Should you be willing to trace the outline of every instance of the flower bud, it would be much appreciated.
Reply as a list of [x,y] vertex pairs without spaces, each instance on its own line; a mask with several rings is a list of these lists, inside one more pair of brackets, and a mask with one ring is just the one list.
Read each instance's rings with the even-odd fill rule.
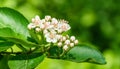
[[61,47],[62,46],[62,42],[59,42],[58,45],[58,47]]
[[33,17],[32,20],[33,24],[35,21],[35,19]]
[[66,50],[64,51],[68,50],[68,46],[66,45],[64,45],[63,48],[63,50]]
[[65,43],[67,45],[71,44],[70,43],[70,40],[66,40]]
[[70,47],[74,47],[74,43],[70,43]]
[[35,28],[36,32],[38,32],[42,30],[39,28]]
[[75,36],[71,36],[70,39],[72,41],[76,40],[75,39]]
[[66,37],[64,35],[62,38],[62,41],[65,41],[66,39]]
[[78,40],[75,40],[74,43],[77,44],[78,44]]
[[33,23],[30,23],[28,26],[29,31],[30,30],[36,27]]

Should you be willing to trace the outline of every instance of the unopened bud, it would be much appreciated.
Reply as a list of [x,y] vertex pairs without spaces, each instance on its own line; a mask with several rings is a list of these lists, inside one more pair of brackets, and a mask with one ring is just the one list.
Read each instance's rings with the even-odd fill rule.
[[28,26],[29,31],[30,30],[36,27],[33,23],[30,23]]
[[75,40],[74,43],[77,44],[78,44],[78,40]]
[[75,39],[75,36],[71,36],[70,39],[72,41],[76,40]]
[[35,19],[33,17],[32,20],[33,24],[35,21]]
[[62,42],[59,42],[58,45],[58,47],[61,47],[62,46]]
[[66,37],[64,35],[62,38],[62,41],[65,41],[66,39]]
[[66,40],[65,43],[66,45],[70,44],[70,40]]
[[68,50],[68,46],[66,45],[64,45],[63,48],[65,51]]
[[39,28],[34,29],[37,31],[35,32],[38,32],[42,29]]
[[70,43],[70,47],[74,47],[74,43]]

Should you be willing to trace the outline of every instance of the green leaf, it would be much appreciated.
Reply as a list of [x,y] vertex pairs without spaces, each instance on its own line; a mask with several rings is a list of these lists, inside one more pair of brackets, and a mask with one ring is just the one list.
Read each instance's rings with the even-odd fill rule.
[[3,40],[3,39],[7,41],[17,43],[15,44],[20,44],[27,47],[34,47],[39,46],[35,44],[26,40],[24,40],[20,38],[18,38],[17,34],[12,30],[11,29],[6,27],[7,28],[0,28],[0,39]]
[[1,8],[0,9],[0,40],[5,39],[12,42],[16,43],[21,44],[24,46],[30,47],[37,46],[37,45],[27,40],[30,38],[29,32],[27,28],[27,26],[29,22],[28,21],[23,15],[16,11],[12,9],[4,7],[3,7]]
[[23,15],[16,11],[12,9],[4,7],[0,8],[0,28],[6,28],[6,27],[11,29],[11,31],[12,29],[14,33],[15,31],[15,33],[18,37],[15,38],[19,38],[20,35],[21,37],[22,38],[27,39],[27,38],[29,35],[29,33],[27,29],[27,26],[29,22],[28,21]]
[[43,61],[44,57],[44,55],[39,53],[35,53],[31,54],[22,54],[14,56],[11,56],[9,59],[8,64],[10,68],[11,69],[33,69],[39,64]]
[[13,46],[15,44],[11,42],[0,42],[0,52],[3,51],[4,51]]
[[76,46],[67,52],[62,59],[71,61],[80,63],[81,62],[87,62],[99,64],[106,64],[106,62],[102,54],[97,50],[96,49],[89,46],[83,45],[80,45]]
[[0,37],[6,38],[7,37],[17,37],[17,36],[11,29],[6,27],[7,28],[0,28]]
[[[86,62],[98,64],[106,64],[106,62],[102,54],[96,49],[92,47],[85,45],[78,45],[74,47],[71,49],[67,51],[69,52],[64,52],[64,54],[61,52],[63,51],[62,48],[60,48],[56,46],[51,47],[48,51],[48,55],[47,56],[48,58],[57,59],[67,60],[79,63],[84,62]],[[61,55],[61,54],[63,54],[62,58]]]

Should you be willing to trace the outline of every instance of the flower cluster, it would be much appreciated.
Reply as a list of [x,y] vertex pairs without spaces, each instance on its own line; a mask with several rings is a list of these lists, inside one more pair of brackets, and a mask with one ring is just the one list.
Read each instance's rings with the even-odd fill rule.
[[59,20],[55,18],[51,18],[51,16],[45,16],[45,18],[44,19],[40,19],[40,17],[38,16],[34,16],[36,17],[32,19],[32,23],[29,24],[28,27],[29,30],[33,29],[37,32],[42,32],[44,36],[44,37],[46,40],[46,42],[53,43],[57,43],[58,45],[58,47],[63,47],[64,50],[66,50],[70,47],[68,46],[72,47],[76,44],[78,43],[78,39],[77,41],[74,36],[69,37],[67,34],[67,36],[63,36],[62,34],[67,31],[71,28],[67,21],[63,20]]
[[67,49],[74,47],[77,43],[78,45],[78,40],[76,40],[75,36],[71,36],[70,38],[67,34],[67,36],[62,36],[59,41],[57,45],[59,46],[57,47],[63,47],[64,50],[69,50]]

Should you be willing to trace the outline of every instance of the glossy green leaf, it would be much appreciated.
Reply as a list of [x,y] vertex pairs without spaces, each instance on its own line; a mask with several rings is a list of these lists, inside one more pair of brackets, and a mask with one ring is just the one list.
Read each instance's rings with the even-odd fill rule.
[[30,47],[37,46],[36,44],[32,43],[29,41],[28,40],[30,37],[29,32],[27,28],[28,23],[29,23],[25,17],[23,15],[16,11],[12,9],[3,7],[1,8],[0,9],[0,41],[1,39],[2,38],[15,43],[22,44],[24,46]]
[[48,50],[48,55],[47,56],[48,58],[57,59],[67,60],[79,63],[84,62],[86,62],[98,64],[106,64],[106,62],[102,54],[96,49],[92,47],[85,45],[78,45],[74,47],[71,49],[67,51],[69,52],[66,52],[61,58],[60,54],[61,55],[63,50],[60,48],[56,46],[52,47]]
[[37,45],[33,43],[26,40],[24,40],[20,38],[18,38],[18,36],[14,31],[9,28],[5,27],[7,28],[0,28],[0,36],[2,39],[3,41],[3,39],[7,41],[17,43],[15,44],[20,44],[27,47],[36,47]]
[[39,64],[43,61],[44,57],[45,56],[39,53],[38,54],[34,53],[35,54],[22,54],[15,56],[11,56],[9,59],[8,64],[10,68],[11,69],[33,69]]
[[0,28],[6,28],[7,27],[14,31],[16,34],[16,36],[17,34],[19,38],[19,34],[23,40],[24,37],[24,39],[28,39],[27,38],[29,35],[29,33],[27,29],[27,26],[29,22],[28,21],[23,15],[16,11],[12,9],[4,7],[0,8]]
[[0,28],[0,37],[6,38],[7,37],[17,37],[17,36],[11,29],[6,27],[7,28]]
[[106,62],[103,56],[99,51],[94,48],[84,45],[79,45],[77,46],[76,46],[67,52],[62,59],[71,61],[80,63],[81,62],[87,62],[99,64],[106,64]]

